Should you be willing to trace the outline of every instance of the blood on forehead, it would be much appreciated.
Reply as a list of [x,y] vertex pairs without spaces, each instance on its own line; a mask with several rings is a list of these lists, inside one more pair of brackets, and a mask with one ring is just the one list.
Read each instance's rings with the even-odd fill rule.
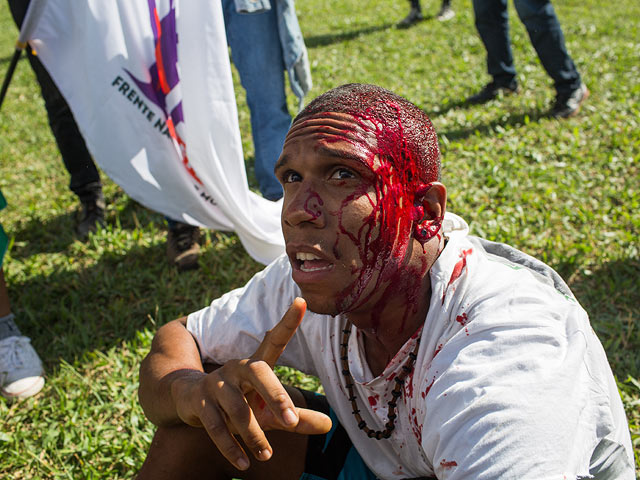
[[390,159],[398,168],[402,168],[400,164],[408,160],[415,164],[414,173],[424,184],[438,181],[440,173],[440,155],[436,133],[431,122],[426,114],[414,104],[390,91],[375,85],[363,84],[347,84],[328,91],[315,99],[299,114],[293,122],[294,126],[301,120],[313,118],[327,112],[348,114],[366,124],[373,123],[376,127],[376,139],[380,149],[395,155]]
[[[431,182],[439,180],[439,153],[436,134],[427,116],[417,107],[406,100],[379,87],[352,85],[332,90],[312,102],[295,120],[287,140],[310,133],[322,143],[335,144],[345,142],[356,148],[350,152],[362,159],[375,174],[375,185],[366,185],[344,199],[338,213],[339,226],[335,249],[341,236],[345,236],[358,247],[360,260],[355,280],[341,292],[335,302],[338,312],[353,311],[377,298],[373,316],[380,315],[386,297],[401,295],[406,298],[406,307],[399,325],[400,330],[404,329],[405,320],[410,313],[410,305],[416,305],[422,278],[426,271],[426,265],[407,267],[403,261],[409,250],[414,226],[423,213],[418,197],[424,193]],[[363,218],[360,228],[356,231],[345,228],[342,216],[348,205],[363,194],[367,196],[372,208],[371,213]]]

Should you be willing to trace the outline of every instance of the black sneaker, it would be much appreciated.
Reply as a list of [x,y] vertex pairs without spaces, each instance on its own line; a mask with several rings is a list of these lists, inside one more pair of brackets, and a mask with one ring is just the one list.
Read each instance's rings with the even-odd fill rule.
[[408,15],[396,25],[400,28],[406,28],[420,21],[424,18],[420,10],[412,7]]
[[200,247],[198,243],[199,235],[199,228],[191,225],[175,222],[174,226],[168,230],[167,241],[167,256],[170,264],[175,265],[179,271],[183,271],[197,269],[199,265],[198,260],[200,253]]
[[567,93],[558,93],[554,105],[550,111],[550,115],[555,118],[567,118],[576,115],[579,111],[582,104],[589,96],[589,91],[583,82],[578,88]]
[[77,193],[81,203],[81,209],[80,218],[75,229],[78,236],[83,240],[87,238],[90,233],[94,233],[99,228],[103,228],[105,224],[105,200],[102,191],[101,183],[91,183],[82,188],[82,190]]
[[516,81],[514,81],[509,84],[500,84],[493,81],[486,85],[480,92],[467,98],[467,103],[474,104],[481,104],[493,100],[501,94],[517,94],[520,90]]

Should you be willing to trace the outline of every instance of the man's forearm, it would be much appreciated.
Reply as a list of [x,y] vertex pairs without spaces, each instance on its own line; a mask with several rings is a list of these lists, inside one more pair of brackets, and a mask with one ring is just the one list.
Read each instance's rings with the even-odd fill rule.
[[181,422],[176,407],[172,390],[174,382],[178,381],[182,385],[203,375],[203,368],[198,349],[194,339],[186,329],[186,317],[169,323],[160,328],[154,338],[150,352],[141,364],[140,375],[139,400],[147,418],[153,423],[159,426],[165,426],[174,425]]

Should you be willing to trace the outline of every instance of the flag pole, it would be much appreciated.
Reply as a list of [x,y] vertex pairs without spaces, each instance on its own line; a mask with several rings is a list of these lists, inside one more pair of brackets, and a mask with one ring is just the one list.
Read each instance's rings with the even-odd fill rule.
[[2,87],[0,91],[0,109],[2,105],[11,80],[17,64],[24,49],[26,47],[26,43],[16,42],[15,50],[8,69],[3,82]]
[[40,19],[47,0],[31,0],[27,9],[20,31],[19,37],[16,43],[14,54],[11,60],[0,91],[0,109],[5,97],[14,72],[23,50],[27,47],[27,41],[31,36]]

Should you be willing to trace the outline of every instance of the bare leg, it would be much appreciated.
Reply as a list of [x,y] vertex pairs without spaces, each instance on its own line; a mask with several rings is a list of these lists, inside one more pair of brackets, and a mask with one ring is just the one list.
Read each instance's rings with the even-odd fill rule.
[[0,268],[0,318],[7,316],[11,313],[10,302],[8,293],[5,281],[4,276],[3,268]]
[[[229,479],[236,478],[261,480],[266,479],[298,479],[304,470],[307,445],[307,436],[279,431],[268,432],[267,437],[273,449],[273,456],[268,462],[262,462],[250,457],[251,467],[246,471],[240,471],[234,468],[220,453],[204,429],[190,427],[186,425],[167,428],[158,428],[145,461],[138,475],[137,480],[151,479],[156,480],[183,478]],[[286,388],[297,407],[306,407],[306,401],[297,389]]]

